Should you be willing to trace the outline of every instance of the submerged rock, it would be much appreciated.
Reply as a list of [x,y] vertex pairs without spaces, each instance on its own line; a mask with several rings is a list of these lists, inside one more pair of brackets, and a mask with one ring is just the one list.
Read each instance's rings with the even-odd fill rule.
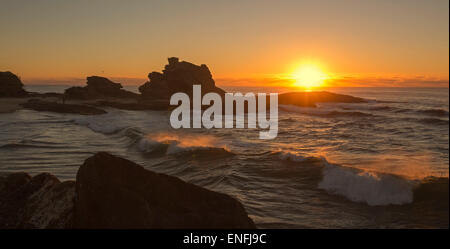
[[101,109],[94,107],[85,105],[73,104],[65,104],[54,102],[47,101],[43,101],[38,99],[32,99],[27,102],[20,105],[24,107],[24,108],[33,110],[38,111],[44,111],[60,113],[69,113],[85,115],[96,115],[108,113]]
[[78,171],[76,183],[77,198],[75,207],[74,222],[75,228],[179,228],[202,229],[225,228],[229,229],[240,228],[255,228],[254,224],[247,214],[242,205],[236,200],[225,194],[215,192],[184,182],[178,178],[149,171],[130,161],[105,153],[98,153],[92,157],[87,159]]
[[284,105],[293,105],[303,107],[316,107],[316,103],[325,103],[329,102],[338,103],[364,103],[368,101],[364,99],[347,95],[339,94],[323,91],[319,92],[293,92],[280,94],[278,98],[279,104]]
[[104,77],[96,76],[87,77],[87,86],[83,87],[72,87],[65,90],[65,96],[70,99],[90,99],[109,98],[107,97],[116,98],[127,98],[134,99],[138,97],[138,94],[124,90],[120,83],[116,83]]
[[203,95],[209,92],[215,92],[222,96],[225,94],[225,91],[215,86],[215,84],[210,71],[205,64],[198,66],[189,62],[181,61],[181,63],[177,57],[172,57],[168,59],[169,63],[162,72],[152,72],[148,74],[149,81],[139,87],[139,91],[141,92],[143,100],[153,100],[158,99],[169,100],[172,94],[179,92],[187,93],[190,97],[192,95],[193,84],[201,85]]
[[8,71],[6,72],[0,72],[0,97],[23,97],[27,95],[27,93],[23,88],[23,84],[18,76]]
[[140,103],[136,102],[124,102],[114,101],[116,102],[108,101],[97,101],[95,104],[98,106],[110,107],[118,109],[127,110],[166,110],[168,109],[168,105],[167,101],[160,101],[156,100],[154,101],[148,101]]
[[72,225],[72,220],[75,192],[75,184],[73,181],[61,182],[53,175],[45,173],[32,177],[25,173],[12,173],[12,174],[0,176],[0,229],[23,228],[70,228]]

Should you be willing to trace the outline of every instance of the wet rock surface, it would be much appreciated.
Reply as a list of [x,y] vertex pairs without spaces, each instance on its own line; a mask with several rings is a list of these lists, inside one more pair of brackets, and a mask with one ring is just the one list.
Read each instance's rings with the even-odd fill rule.
[[73,181],[61,182],[54,176],[47,173],[43,173],[33,177],[25,173],[13,173],[6,175],[0,175],[0,228],[4,229],[23,228],[68,228],[72,226],[72,220],[75,192],[75,184]]

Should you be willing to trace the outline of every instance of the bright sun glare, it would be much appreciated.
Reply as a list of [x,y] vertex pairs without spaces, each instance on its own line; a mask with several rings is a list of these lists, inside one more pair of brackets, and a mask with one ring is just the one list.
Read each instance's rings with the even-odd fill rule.
[[295,79],[294,86],[303,88],[306,90],[310,90],[314,88],[321,87],[326,79],[328,79],[328,78],[327,74],[322,71],[318,66],[312,64],[308,64],[306,65],[302,65],[300,66],[293,72],[291,76],[294,81]]

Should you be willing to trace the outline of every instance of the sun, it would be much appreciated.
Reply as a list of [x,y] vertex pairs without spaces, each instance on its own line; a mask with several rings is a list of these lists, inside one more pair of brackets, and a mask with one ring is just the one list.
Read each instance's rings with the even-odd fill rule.
[[309,90],[323,86],[325,80],[329,78],[327,74],[318,66],[313,64],[305,64],[300,66],[295,69],[290,78],[294,80],[295,81],[293,85],[293,86],[298,87],[304,88],[305,90]]

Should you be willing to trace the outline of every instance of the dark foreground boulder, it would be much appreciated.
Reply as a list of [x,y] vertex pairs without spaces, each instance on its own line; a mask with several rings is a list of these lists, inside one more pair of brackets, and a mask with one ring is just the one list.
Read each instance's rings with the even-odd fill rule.
[[23,88],[23,84],[19,78],[19,77],[12,73],[8,71],[6,72],[0,72],[0,97],[23,97],[27,95],[27,93]]
[[117,98],[136,99],[139,95],[135,93],[124,90],[120,83],[116,83],[104,77],[96,76],[87,77],[87,86],[81,87],[72,87],[65,90],[65,94],[66,98],[71,99],[90,99],[113,98]]
[[225,95],[225,91],[215,86],[215,84],[210,71],[205,64],[199,66],[185,61],[180,62],[178,58],[174,57],[168,59],[169,63],[162,72],[152,72],[148,74],[149,81],[138,88],[142,95],[142,100],[151,100],[160,99],[168,101],[173,94],[178,92],[182,92],[186,93],[190,96],[192,96],[193,85],[201,85],[202,93],[203,95],[209,92],[213,92],[217,93],[221,96]]
[[27,102],[20,105],[24,107],[24,108],[33,110],[38,111],[44,111],[60,113],[67,113],[85,115],[96,115],[108,113],[101,109],[94,107],[85,105],[73,104],[65,104],[54,102],[44,101],[37,99],[32,99]]
[[236,200],[225,194],[215,192],[184,182],[178,178],[149,171],[130,161],[105,153],[98,153],[85,161],[78,171],[76,183],[72,181],[60,182],[54,175],[43,173],[33,177],[25,173],[0,174],[0,229],[37,228],[111,228],[119,229],[136,228],[206,228],[224,228],[234,229],[255,228],[253,221],[249,218],[242,205]]
[[335,103],[364,103],[368,101],[364,99],[347,95],[339,94],[323,91],[319,92],[293,92],[280,94],[278,98],[279,104],[284,105],[292,105],[304,107],[316,107],[316,103],[326,103],[330,102]]
[[247,214],[242,205],[236,200],[225,194],[215,192],[184,182],[178,178],[149,171],[130,161],[105,153],[99,153],[85,161],[78,171],[76,183],[77,198],[75,207],[74,222],[75,228],[195,228],[207,229],[220,228],[234,229],[255,228],[254,224]]
[[72,217],[74,204],[75,190],[75,184],[73,181],[61,182],[55,177],[47,173],[43,173],[36,176],[32,177],[25,173],[14,173],[7,175],[0,175],[0,229],[27,228],[70,228],[72,225]]

